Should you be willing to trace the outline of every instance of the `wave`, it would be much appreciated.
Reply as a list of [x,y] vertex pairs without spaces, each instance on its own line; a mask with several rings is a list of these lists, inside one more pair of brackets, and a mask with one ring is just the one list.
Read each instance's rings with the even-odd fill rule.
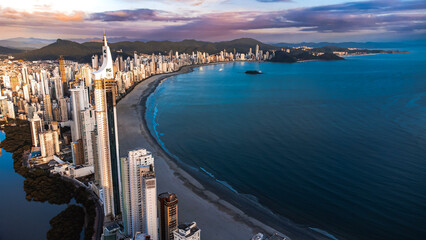
[[[152,104],[151,109],[150,107],[148,112],[152,112],[152,131],[150,130],[151,134],[152,132],[154,133],[153,135],[162,149],[170,156],[180,163],[184,164],[189,167],[193,169],[198,169],[194,167],[189,165],[189,164],[184,163],[181,159],[166,148],[165,143],[161,140],[160,135],[162,136],[165,134],[159,132],[156,128],[160,125],[159,124],[157,121],[158,109],[156,105]],[[147,122],[148,126],[150,125]],[[148,103],[149,99],[147,102]],[[151,110],[154,109],[153,111]]]
[[340,240],[337,238],[333,235],[321,229],[312,227],[309,227],[309,229],[310,229],[321,234],[334,240]]
[[215,176],[211,173],[204,169],[205,168],[200,167],[201,170],[205,173],[211,177],[216,181],[223,185],[235,193],[239,194],[238,193],[238,191],[236,190],[229,184],[225,181],[220,180],[215,178]]

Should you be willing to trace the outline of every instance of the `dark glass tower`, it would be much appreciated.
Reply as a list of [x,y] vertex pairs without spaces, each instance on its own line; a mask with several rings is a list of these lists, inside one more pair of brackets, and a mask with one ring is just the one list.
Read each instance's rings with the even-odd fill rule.
[[159,240],[173,240],[174,238],[173,231],[177,229],[178,219],[178,200],[176,194],[172,193],[165,192],[158,195],[159,225]]
[[106,98],[106,102],[108,125],[108,129],[110,145],[111,170],[112,178],[114,206],[114,213],[116,216],[121,213],[120,196],[120,175],[119,177],[120,170],[118,139],[116,109],[116,96],[117,88],[115,80],[105,80]]

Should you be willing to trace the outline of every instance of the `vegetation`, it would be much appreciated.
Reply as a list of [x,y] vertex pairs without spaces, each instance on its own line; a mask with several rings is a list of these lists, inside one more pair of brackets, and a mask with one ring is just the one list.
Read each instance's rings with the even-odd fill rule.
[[26,179],[24,182],[24,189],[26,193],[26,199],[29,201],[36,201],[43,202],[47,201],[51,204],[68,204],[74,195],[74,186],[72,183],[62,180],[60,176],[56,175],[51,175],[47,172],[41,169],[35,169],[34,171],[30,171],[26,177]]
[[80,239],[80,235],[84,222],[84,217],[85,213],[82,207],[75,205],[69,205],[66,209],[56,216],[50,220],[51,229],[47,233],[47,240],[67,240]]
[[[51,204],[68,204],[73,197],[79,205],[80,204],[83,206],[86,213],[87,227],[86,225],[84,239],[90,240],[94,233],[94,225],[96,214],[96,207],[93,199],[84,187],[77,187],[69,181],[65,180],[60,175],[52,175],[47,171],[37,168],[29,169],[23,163],[24,158],[26,157],[25,152],[31,149],[31,138],[29,122],[17,119],[11,120],[7,123],[1,121],[0,124],[5,124],[3,130],[6,134],[6,138],[0,144],[0,148],[12,153],[13,165],[16,172],[26,178],[24,181],[24,189],[26,193],[26,199],[29,201],[49,202]],[[52,229],[48,233],[47,239],[79,239],[80,234],[84,223],[84,210],[83,213],[83,220],[81,220],[81,214],[71,214],[69,209],[77,210],[75,207],[82,208],[71,204],[67,209],[51,220]],[[59,233],[63,233],[63,237],[57,238]],[[79,236],[76,238],[71,238],[71,236]]]

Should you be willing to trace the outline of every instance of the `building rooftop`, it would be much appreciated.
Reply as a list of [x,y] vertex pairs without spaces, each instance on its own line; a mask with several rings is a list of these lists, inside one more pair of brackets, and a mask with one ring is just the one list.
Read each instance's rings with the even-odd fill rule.
[[177,232],[181,235],[187,237],[191,236],[198,231],[199,231],[199,229],[196,224],[196,222],[191,222],[193,223],[189,223],[179,224],[178,226],[178,230]]

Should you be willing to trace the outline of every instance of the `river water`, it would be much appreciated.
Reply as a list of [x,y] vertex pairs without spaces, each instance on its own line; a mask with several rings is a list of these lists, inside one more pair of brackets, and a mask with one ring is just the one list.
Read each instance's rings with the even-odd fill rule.
[[[1,149],[2,151],[0,158],[0,190],[1,194],[0,201],[0,240],[19,239],[44,240],[46,239],[46,234],[50,227],[49,221],[67,207],[67,205],[56,205],[32,201],[31,202],[27,201],[25,197],[26,195],[23,187],[25,178],[14,172],[12,154]],[[5,140],[5,133],[0,130],[0,141]]]

